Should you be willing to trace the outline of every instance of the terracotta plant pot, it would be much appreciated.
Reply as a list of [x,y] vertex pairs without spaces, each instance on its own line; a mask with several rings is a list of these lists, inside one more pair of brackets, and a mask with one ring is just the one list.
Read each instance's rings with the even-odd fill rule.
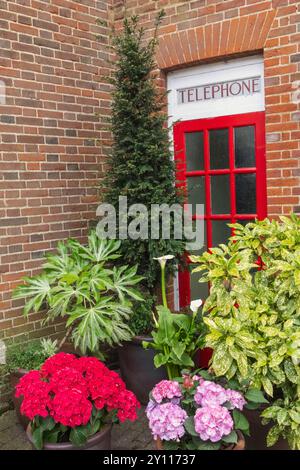
[[[108,423],[102,430],[94,435],[88,439],[85,445],[81,447],[75,447],[72,443],[68,442],[58,443],[45,443],[43,449],[44,450],[79,450],[111,450],[111,433],[112,425]],[[29,423],[26,433],[28,438],[31,443],[33,449],[35,449],[32,438],[31,427]]]
[[24,369],[18,369],[18,370],[11,372],[9,378],[12,391],[12,399],[17,417],[24,430],[26,430],[27,426],[28,426],[29,422],[28,418],[21,414],[20,409],[23,399],[22,397],[17,398],[16,396],[15,398],[15,388],[19,381],[24,375],[28,373],[28,371]]
[[142,345],[142,341],[152,341],[152,338],[147,336],[136,336],[129,342],[124,343],[124,345],[118,349],[119,363],[122,377],[126,384],[127,388],[134,392],[140,402],[144,405],[148,403],[150,392],[156,384],[162,380],[167,378],[167,374],[165,368],[155,368],[154,363],[154,359],[155,351],[152,349],[145,350]]
[[267,425],[262,425],[260,415],[265,407],[263,405],[260,409],[256,410],[250,410],[244,409],[243,413],[249,422],[251,435],[246,437],[246,450],[290,450],[287,441],[282,438],[279,439],[275,445],[271,447],[267,447],[266,442],[266,438],[269,430],[272,426],[271,424]]
[[[245,440],[243,434],[239,431],[237,431],[238,437],[238,442],[235,444],[228,445],[226,448],[219,450],[235,450],[233,451],[240,450],[244,450],[245,448]],[[163,451],[164,450],[163,443],[160,438],[154,441],[156,442],[155,443],[156,449],[159,450]]]

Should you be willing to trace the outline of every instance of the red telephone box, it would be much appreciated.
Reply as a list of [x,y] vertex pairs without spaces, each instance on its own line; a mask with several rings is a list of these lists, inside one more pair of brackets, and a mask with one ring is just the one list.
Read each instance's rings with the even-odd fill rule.
[[[193,204],[204,204],[204,215],[193,214],[193,219],[204,218],[204,234],[205,244],[201,251],[205,251],[210,248],[226,241],[231,234],[231,230],[226,224],[237,222],[244,224],[256,218],[261,219],[267,217],[266,188],[265,136],[265,112],[256,112],[251,113],[179,122],[174,125],[174,142],[178,184],[186,188],[187,202]],[[179,273],[179,306],[184,307],[189,305],[191,300],[198,298],[205,298],[208,293],[208,285],[199,284],[196,275],[185,271]]]

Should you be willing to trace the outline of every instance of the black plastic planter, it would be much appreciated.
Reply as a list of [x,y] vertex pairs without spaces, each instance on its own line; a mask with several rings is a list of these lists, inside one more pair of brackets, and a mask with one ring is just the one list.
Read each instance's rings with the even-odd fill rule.
[[264,408],[263,406],[258,410],[250,410],[244,409],[243,412],[248,420],[249,422],[251,435],[246,437],[246,450],[290,450],[287,441],[281,438],[277,442],[273,447],[267,447],[266,440],[267,435],[270,428],[271,428],[271,424],[267,425],[262,425],[260,415]]
[[142,342],[145,341],[151,342],[152,338],[147,336],[136,336],[129,342],[124,343],[124,345],[118,349],[119,363],[122,377],[126,384],[127,388],[134,392],[140,402],[144,405],[148,403],[149,398],[149,394],[153,387],[160,381],[167,378],[167,374],[165,368],[155,368],[153,360],[154,360],[155,351],[150,348],[146,350],[142,347]]

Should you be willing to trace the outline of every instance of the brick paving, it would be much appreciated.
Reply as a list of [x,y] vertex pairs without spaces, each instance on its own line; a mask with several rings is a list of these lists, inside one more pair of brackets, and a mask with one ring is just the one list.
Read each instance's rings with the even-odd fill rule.
[[[150,450],[154,449],[153,442],[147,423],[147,419],[144,412],[144,407],[139,412],[139,418],[135,423],[127,422],[113,428],[112,435],[112,445],[113,450]],[[18,422],[16,415],[14,410],[9,410],[0,416],[0,450],[31,450],[31,447],[27,440],[25,432]]]

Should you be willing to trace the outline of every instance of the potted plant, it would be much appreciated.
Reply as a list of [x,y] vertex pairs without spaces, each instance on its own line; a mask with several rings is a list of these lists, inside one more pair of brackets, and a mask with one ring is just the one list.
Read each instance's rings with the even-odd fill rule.
[[[146,411],[149,422],[149,426],[156,442],[156,449],[164,450],[243,450],[245,446],[244,434],[249,434],[249,424],[242,412],[245,406],[256,406],[256,402],[246,400],[240,391],[229,388],[228,383],[223,380],[222,385],[206,371],[202,371],[192,374],[184,374],[183,377],[172,380],[163,380],[155,386],[150,395],[150,399]],[[256,391],[252,397],[260,396],[260,392]]]
[[154,361],[154,365],[158,368],[164,366],[167,371],[168,378],[171,379],[178,377],[183,369],[189,368],[191,369],[195,368],[195,355],[199,349],[203,344],[203,340],[201,328],[201,322],[198,313],[199,308],[202,303],[201,299],[196,300],[191,303],[191,312],[183,314],[177,313],[173,313],[169,310],[167,302],[165,273],[167,261],[173,258],[172,254],[157,258],[160,265],[161,271],[161,288],[163,305],[157,307],[157,317],[154,315],[155,326],[151,334],[153,340],[142,343],[145,349],[151,348],[155,350]]
[[129,323],[129,328],[133,331],[134,335],[131,341],[125,342],[118,349],[120,371],[127,387],[134,392],[138,399],[143,405],[147,404],[150,391],[156,383],[167,377],[165,367],[156,368],[154,365],[154,358],[155,352],[152,350],[146,350],[142,347],[143,342],[150,342],[152,339],[150,334],[153,327],[153,306],[156,299],[149,294],[145,294],[144,302],[134,302],[133,309],[133,313],[130,318]]
[[99,349],[101,345],[113,346],[130,340],[133,334],[128,325],[128,320],[132,312],[132,300],[144,301],[136,286],[143,278],[136,274],[137,268],[115,263],[120,257],[120,242],[115,240],[100,239],[93,229],[88,238],[88,244],[84,245],[75,240],[71,239],[64,243],[60,242],[57,248],[57,253],[46,253],[47,262],[43,265],[42,273],[30,278],[25,278],[25,284],[18,286],[13,293],[13,297],[18,299],[25,298],[24,313],[26,317],[32,311],[36,312],[46,308],[45,322],[54,321],[59,317],[66,318],[66,334],[59,346],[60,350],[63,346],[64,342],[70,337],[74,344],[75,348],[79,348],[84,355],[88,351],[97,352],[99,357],[103,357]]
[[[198,257],[192,257],[192,261],[199,265],[194,271],[204,271],[200,282],[210,282],[210,294],[203,307],[204,322],[206,326],[205,346],[213,348],[213,353],[210,365],[216,375],[235,379],[241,384],[245,382],[265,392],[271,401],[270,407],[264,405],[262,415],[264,424],[268,423],[266,440],[268,446],[274,445],[280,437],[286,438],[291,449],[300,449],[299,385],[300,381],[299,352],[300,337],[299,318],[300,292],[300,240],[299,236],[300,220],[296,215],[289,217],[281,217],[281,221],[269,220],[251,222],[246,225],[232,224],[235,233],[227,245],[221,245]],[[250,418],[255,429],[254,437],[264,434],[257,416],[252,411]],[[248,446],[260,449],[264,443],[251,440]],[[277,443],[277,447],[288,447],[282,440]]]
[[[182,199],[175,184],[175,168],[169,138],[169,131],[166,125],[167,117],[163,111],[165,96],[157,90],[156,79],[155,49],[157,42],[157,29],[165,13],[160,12],[156,21],[156,31],[149,41],[145,36],[147,32],[140,26],[138,17],[126,18],[121,33],[115,36],[113,43],[117,59],[114,73],[111,80],[113,87],[111,129],[113,136],[112,150],[108,158],[109,169],[103,182],[105,201],[115,207],[118,221],[117,227],[122,227],[122,218],[118,211],[120,198],[124,198],[129,208],[141,204],[148,209],[147,225],[149,237],[141,235],[138,239],[128,238],[122,241],[120,248],[124,262],[130,266],[137,265],[139,274],[144,277],[142,284],[147,302],[145,306],[137,307],[135,318],[145,315],[151,322],[147,322],[146,329],[138,327],[131,342],[124,342],[123,347],[118,350],[122,376],[127,384],[133,388],[142,402],[146,403],[151,389],[165,374],[164,370],[157,370],[153,364],[153,350],[143,350],[142,343],[150,340],[149,333],[154,327],[151,312],[154,308],[154,301],[159,281],[159,271],[157,263],[153,258],[171,252],[174,256],[173,262],[168,265],[169,274],[174,273],[185,249],[185,242],[174,237],[174,215],[170,213],[171,239],[164,239],[162,232],[164,215],[160,214],[156,225],[158,235],[150,239],[151,227],[151,207],[165,204],[169,207],[181,203]],[[142,324],[137,320],[136,325]],[[128,223],[132,222],[128,216]]]
[[137,419],[137,409],[140,405],[132,392],[126,389],[125,385],[116,372],[110,370],[95,357],[77,357],[71,354],[61,352],[46,360],[39,371],[35,370],[29,372],[21,378],[16,388],[16,397],[22,397],[21,411],[30,421],[27,430],[27,435],[34,448],[48,450],[109,450],[111,446],[111,431],[112,423],[121,423],[128,419],[133,421]]
[[17,416],[22,426],[26,429],[28,424],[28,419],[20,414],[21,399],[15,396],[15,387],[21,378],[30,371],[28,370],[39,369],[43,362],[57,351],[57,340],[53,341],[50,339],[43,338],[43,339],[20,344],[12,344],[7,346],[7,355],[5,368],[5,372],[9,374],[9,379],[12,390],[12,399]]

